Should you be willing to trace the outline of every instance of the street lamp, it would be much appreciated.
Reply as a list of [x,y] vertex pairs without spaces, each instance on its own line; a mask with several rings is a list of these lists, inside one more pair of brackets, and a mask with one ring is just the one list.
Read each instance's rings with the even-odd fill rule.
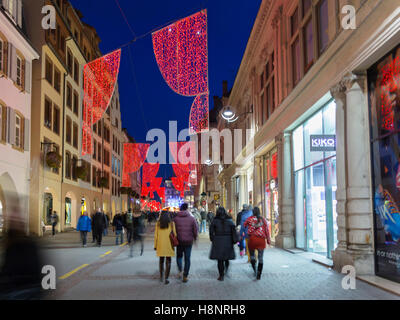
[[238,120],[239,118],[240,117],[248,114],[252,114],[253,113],[253,109],[248,112],[243,113],[239,115],[236,114],[232,107],[228,106],[225,106],[221,111],[220,113],[221,117],[229,123],[232,123]]

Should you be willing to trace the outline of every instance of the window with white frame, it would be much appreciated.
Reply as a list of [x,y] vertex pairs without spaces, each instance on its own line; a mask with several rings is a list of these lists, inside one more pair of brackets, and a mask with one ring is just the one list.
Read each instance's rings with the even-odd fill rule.
[[17,114],[16,113],[15,126],[15,146],[19,148],[22,148],[22,118]]
[[16,70],[16,82],[18,86],[22,87],[22,60],[17,54],[16,59],[17,63]]

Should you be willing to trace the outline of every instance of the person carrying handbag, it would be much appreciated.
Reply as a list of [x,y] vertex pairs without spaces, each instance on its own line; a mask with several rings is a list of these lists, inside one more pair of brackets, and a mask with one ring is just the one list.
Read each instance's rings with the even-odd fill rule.
[[234,260],[235,258],[234,244],[238,242],[238,237],[235,226],[230,216],[228,215],[223,207],[219,207],[217,210],[216,216],[212,222],[209,229],[209,233],[210,239],[212,243],[210,254],[210,259],[214,260],[218,260],[219,281],[224,281],[224,276],[227,272],[229,267],[229,260]]
[[[176,237],[177,235],[175,225],[173,221],[172,222],[170,216],[167,211],[163,211],[159,219],[156,224],[155,230],[154,243],[154,251],[155,249],[159,258],[159,263],[160,281],[169,284],[168,278],[170,273],[171,265],[171,257],[175,257],[175,252],[173,244],[172,244],[170,235],[171,233]],[[165,272],[165,276],[163,279],[164,273],[164,261],[166,261]]]
[[[245,221],[244,226],[248,231],[249,240],[248,243],[252,267],[256,276],[256,280],[260,280],[263,268],[263,254],[266,247],[266,242],[270,245],[271,241],[269,231],[268,224],[265,218],[261,217],[260,210],[258,207],[254,207],[253,212],[253,216],[250,217]],[[258,253],[258,265],[256,271],[256,266],[255,249]]]

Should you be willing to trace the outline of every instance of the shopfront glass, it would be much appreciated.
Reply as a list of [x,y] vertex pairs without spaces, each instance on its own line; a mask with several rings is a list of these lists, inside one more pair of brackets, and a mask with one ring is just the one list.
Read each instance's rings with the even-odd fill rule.
[[65,225],[71,225],[71,221],[72,207],[72,203],[70,198],[65,198]]
[[368,71],[368,80],[370,111],[371,133],[372,170],[373,174],[374,218],[375,240],[375,258],[376,274],[380,276],[400,283],[400,164],[400,46],[398,46]]
[[267,220],[269,224],[270,234],[273,242],[279,231],[279,225],[278,221],[279,217],[279,210],[278,173],[278,157],[277,148],[275,148],[264,157],[265,178],[264,176],[265,186],[265,215]]
[[330,102],[323,108],[299,127],[293,133],[294,174],[295,194],[295,213],[296,235],[296,246],[304,250],[320,254],[331,258],[331,251],[335,249],[337,245],[337,235],[336,192],[337,187],[336,178],[336,152],[329,149],[324,149],[322,144],[318,151],[311,151],[311,137],[317,135],[335,135],[335,121],[336,105],[334,102]]

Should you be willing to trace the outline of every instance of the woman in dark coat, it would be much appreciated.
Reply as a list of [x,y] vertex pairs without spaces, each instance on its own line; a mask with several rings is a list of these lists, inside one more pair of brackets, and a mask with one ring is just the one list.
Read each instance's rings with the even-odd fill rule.
[[209,233],[212,244],[210,255],[210,259],[214,260],[218,260],[218,264],[219,276],[218,280],[223,282],[224,278],[224,274],[227,273],[229,266],[229,260],[234,260],[235,258],[234,244],[238,241],[236,232],[235,225],[232,220],[228,215],[223,207],[219,207],[216,213],[216,216],[212,222],[210,226]]

